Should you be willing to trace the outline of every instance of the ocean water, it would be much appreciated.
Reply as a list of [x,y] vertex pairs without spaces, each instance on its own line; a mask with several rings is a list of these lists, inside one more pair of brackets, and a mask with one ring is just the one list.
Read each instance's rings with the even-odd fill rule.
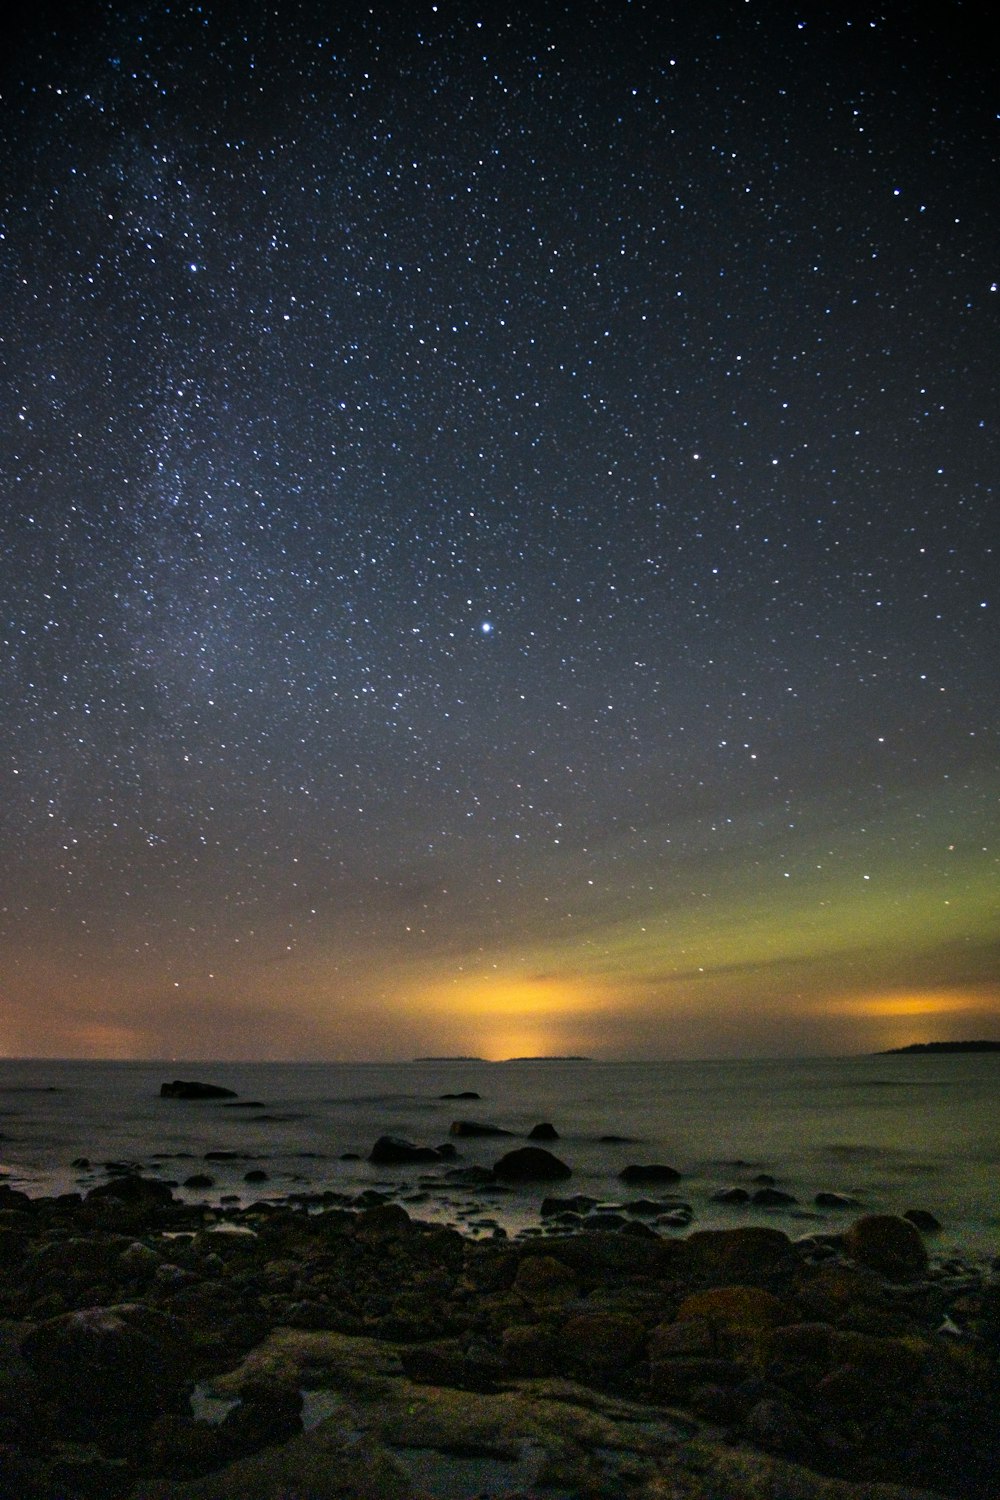
[[[798,1060],[628,1063],[551,1061],[489,1064],[462,1060],[397,1064],[285,1064],[82,1062],[0,1060],[0,1180],[34,1195],[83,1190],[106,1178],[107,1162],[130,1162],[175,1182],[202,1171],[214,1178],[212,1189],[178,1189],[179,1195],[197,1201],[283,1199],[289,1194],[391,1187],[414,1215],[453,1223],[475,1234],[484,1215],[514,1232],[536,1222],[545,1192],[584,1193],[608,1203],[663,1192],[627,1192],[617,1175],[628,1162],[667,1162],[684,1175],[672,1190],[694,1208],[693,1229],[765,1222],[797,1235],[841,1227],[859,1213],[929,1209],[944,1225],[931,1249],[980,1257],[1000,1254],[1000,1054]],[[445,1142],[454,1119],[485,1121],[523,1136],[536,1122],[551,1121],[560,1137],[550,1148],[574,1169],[567,1183],[479,1197],[446,1185],[438,1167],[376,1168],[364,1160],[377,1136],[390,1133],[424,1145]],[[799,1203],[783,1210],[715,1205],[709,1195],[720,1187],[749,1184],[758,1172],[770,1173]],[[159,1098],[161,1082],[189,1077],[236,1089],[240,1106]],[[455,1139],[461,1163],[489,1165],[520,1140]],[[860,1200],[862,1210],[819,1210],[812,1201],[818,1191],[844,1192]],[[243,1176],[251,1168],[267,1171],[268,1181],[250,1186]],[[468,1090],[481,1094],[479,1100],[445,1100],[440,1095]],[[205,1162],[206,1152],[238,1152],[233,1160]],[[80,1156],[90,1159],[89,1170],[71,1166]],[[629,1143],[601,1141],[607,1135],[632,1138]]]

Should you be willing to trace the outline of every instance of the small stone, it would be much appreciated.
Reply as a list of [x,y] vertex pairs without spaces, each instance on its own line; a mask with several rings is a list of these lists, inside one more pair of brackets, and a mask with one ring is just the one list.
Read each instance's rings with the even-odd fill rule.
[[680,1180],[681,1174],[676,1168],[660,1163],[650,1164],[630,1164],[621,1170],[619,1177],[628,1184],[646,1184],[672,1182]]

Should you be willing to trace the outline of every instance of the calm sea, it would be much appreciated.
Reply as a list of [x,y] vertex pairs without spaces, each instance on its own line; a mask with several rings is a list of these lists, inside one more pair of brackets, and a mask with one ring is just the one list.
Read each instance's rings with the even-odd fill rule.
[[[667,1162],[684,1174],[676,1189],[694,1208],[693,1228],[767,1222],[798,1236],[818,1227],[838,1228],[859,1212],[814,1209],[817,1191],[854,1195],[869,1212],[928,1208],[943,1224],[938,1250],[1000,1254],[1000,1054],[778,1061],[621,1063],[581,1062],[350,1064],[280,1064],[0,1061],[0,1179],[33,1195],[84,1189],[105,1178],[104,1163],[129,1161],[177,1182],[196,1172],[211,1173],[212,1189],[180,1189],[181,1196],[213,1202],[232,1194],[244,1202],[328,1189],[349,1193],[385,1185],[401,1191],[412,1213],[468,1226],[485,1212],[511,1230],[536,1221],[542,1189],[528,1189],[475,1202],[435,1187],[422,1196],[419,1168],[381,1170],[344,1154],[366,1156],[377,1136],[390,1133],[421,1144],[441,1144],[455,1118],[488,1122],[522,1135],[540,1121],[552,1122],[560,1136],[552,1149],[574,1169],[564,1189],[614,1203],[623,1197],[617,1174],[628,1162]],[[799,1200],[792,1210],[723,1207],[709,1202],[717,1188],[748,1183],[763,1171]],[[189,1077],[228,1086],[253,1108],[159,1098],[161,1082]],[[458,1139],[462,1163],[491,1164],[517,1140]],[[249,1186],[243,1175],[254,1168],[269,1174],[266,1183]],[[237,1152],[235,1159],[205,1162],[206,1152]],[[441,1094],[478,1092],[480,1100],[445,1100]],[[633,1138],[634,1144],[601,1141],[607,1135]],[[90,1159],[89,1170],[70,1165],[81,1156]]]

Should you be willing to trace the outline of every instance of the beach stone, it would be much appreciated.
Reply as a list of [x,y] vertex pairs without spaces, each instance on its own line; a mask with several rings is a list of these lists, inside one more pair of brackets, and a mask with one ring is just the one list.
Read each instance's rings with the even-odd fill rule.
[[506,1327],[501,1336],[501,1356],[504,1364],[513,1376],[539,1377],[555,1373],[559,1369],[560,1353],[560,1344],[556,1335],[549,1330],[537,1324],[514,1324]]
[[673,1167],[659,1163],[651,1164],[629,1164],[620,1171],[619,1176],[622,1181],[636,1185],[675,1182],[681,1179],[681,1173]]
[[196,1173],[184,1179],[182,1184],[185,1188],[194,1189],[207,1189],[215,1186],[215,1179],[208,1174],[200,1173]]
[[706,1292],[692,1292],[676,1311],[675,1323],[694,1321],[711,1329],[717,1355],[755,1355],[762,1349],[766,1334],[789,1317],[783,1301],[760,1287],[713,1287]]
[[690,1316],[683,1320],[660,1324],[652,1330],[649,1337],[648,1352],[651,1363],[658,1364],[667,1359],[702,1357],[712,1357],[716,1354],[717,1344],[714,1327],[706,1318]]
[[95,1424],[126,1430],[134,1422],[148,1420],[178,1402],[185,1385],[187,1342],[181,1322],[159,1310],[137,1303],[77,1310],[38,1324],[25,1335],[20,1345],[23,1357],[72,1432],[90,1434]]
[[368,1157],[368,1161],[376,1165],[409,1165],[441,1161],[441,1155],[436,1148],[416,1145],[400,1138],[389,1136],[381,1136],[376,1140]]
[[858,1199],[842,1193],[829,1191],[821,1191],[816,1194],[813,1201],[816,1206],[837,1209],[845,1209],[860,1206]]
[[716,1190],[710,1196],[710,1201],[727,1204],[747,1204],[750,1200],[750,1194],[748,1190],[741,1187],[735,1186]]
[[542,1140],[551,1141],[559,1140],[559,1134],[555,1127],[549,1122],[540,1122],[532,1127],[528,1133],[528,1139],[534,1141]]
[[519,1148],[507,1153],[496,1162],[493,1169],[497,1177],[511,1181],[544,1181],[565,1179],[572,1175],[572,1168],[542,1147],[529,1146]]
[[645,1329],[639,1319],[610,1312],[581,1312],[569,1318],[559,1331],[558,1340],[560,1355],[569,1371],[577,1370],[587,1376],[606,1376],[613,1371],[627,1369],[638,1357],[645,1339]]
[[916,1227],[907,1219],[889,1215],[868,1215],[856,1221],[845,1230],[843,1242],[845,1254],[853,1260],[876,1271],[890,1279],[902,1281],[915,1279],[925,1273],[929,1264],[927,1252]]
[[514,1283],[515,1290],[531,1304],[561,1304],[575,1299],[579,1293],[578,1281],[573,1271],[562,1261],[550,1255],[539,1254],[526,1256],[520,1263]]
[[796,1263],[795,1251],[788,1236],[780,1230],[762,1226],[744,1226],[728,1230],[704,1230],[691,1233],[685,1242],[685,1247],[694,1264],[706,1278],[718,1285],[738,1284],[760,1286],[783,1277]]
[[229,1099],[237,1097],[236,1091],[218,1085],[197,1081],[176,1080],[161,1084],[160,1097],[190,1100]]
[[751,1202],[758,1206],[786,1206],[796,1204],[798,1200],[791,1194],[783,1190],[772,1187],[763,1187],[756,1190],[752,1195]]
[[744,1431],[751,1441],[770,1452],[792,1455],[802,1452],[806,1445],[800,1420],[789,1403],[778,1398],[767,1398],[756,1403],[747,1414],[744,1423]]

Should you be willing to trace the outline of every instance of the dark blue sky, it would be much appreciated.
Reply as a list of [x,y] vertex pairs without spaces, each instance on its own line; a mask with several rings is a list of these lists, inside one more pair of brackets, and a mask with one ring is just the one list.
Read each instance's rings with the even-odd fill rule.
[[995,77],[968,5],[809,13],[784,5],[377,6],[292,4],[35,7],[12,41],[3,76],[0,761],[3,1052],[395,1056],[421,1051],[587,1050],[616,1055],[848,1049],[996,1025],[996,897],[997,122]]

